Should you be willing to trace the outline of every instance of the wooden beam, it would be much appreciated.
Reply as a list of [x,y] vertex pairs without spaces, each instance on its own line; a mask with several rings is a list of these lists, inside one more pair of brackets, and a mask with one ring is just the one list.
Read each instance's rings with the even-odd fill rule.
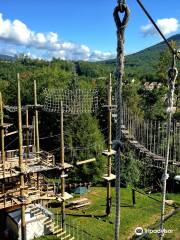
[[90,159],[81,161],[77,161],[76,164],[77,166],[89,163],[97,161],[96,160],[96,158],[94,158]]
[[13,135],[18,133],[18,131],[14,131],[12,132],[7,133],[6,132],[5,137]]

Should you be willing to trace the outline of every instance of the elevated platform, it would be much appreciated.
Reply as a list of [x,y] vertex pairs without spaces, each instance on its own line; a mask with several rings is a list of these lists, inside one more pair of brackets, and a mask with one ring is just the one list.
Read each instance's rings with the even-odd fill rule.
[[104,179],[107,181],[111,181],[116,179],[116,175],[112,174],[109,176],[106,174],[103,176],[103,180]]
[[58,165],[57,168],[60,170],[65,170],[73,167],[74,166],[68,163],[64,163],[63,167],[62,165]]
[[58,197],[57,195],[57,199],[59,202],[66,201],[73,198],[74,197],[70,194],[66,192],[64,193],[64,197],[61,196],[61,193]]
[[116,154],[116,151],[115,150],[107,151],[109,150],[105,150],[101,153],[104,155],[110,157],[108,156],[112,156]]
[[[49,184],[48,183],[48,188],[44,181],[44,183],[39,185],[39,188],[37,185],[33,185],[29,186],[30,185],[25,185],[24,189],[24,193],[25,199],[23,200],[19,197],[20,195],[20,188],[18,185],[17,188],[16,188],[8,190],[7,189],[5,193],[1,192],[0,193],[0,209],[3,209],[11,207],[20,206],[22,203],[27,204],[33,203],[34,201],[41,200],[57,200],[57,195],[59,198],[59,194],[56,193],[56,186],[53,184]],[[69,199],[68,198],[68,194],[69,193],[65,194],[65,198]],[[62,198],[61,201],[63,201]]]
[[3,129],[1,128],[6,129],[10,127],[14,125],[10,123],[5,123],[2,125],[0,125],[0,129]]
[[[23,161],[22,170],[24,174],[40,172],[47,171],[55,169],[57,169],[57,167],[55,164],[55,160],[53,155],[47,152],[43,151],[39,152],[37,157],[37,153],[33,152],[29,153],[28,159],[27,159],[26,148],[25,146],[23,149]],[[12,150],[5,152],[6,159],[5,161],[5,165],[4,167],[1,162],[0,166],[0,179],[9,178],[17,176],[19,176],[20,172],[19,161],[19,152],[16,148],[16,150]],[[31,145],[30,151],[34,150],[33,149]],[[69,163],[66,167],[70,167]]]

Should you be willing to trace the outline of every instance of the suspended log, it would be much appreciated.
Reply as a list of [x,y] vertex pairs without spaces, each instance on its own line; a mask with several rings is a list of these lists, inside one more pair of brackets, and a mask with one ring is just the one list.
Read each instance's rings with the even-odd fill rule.
[[13,135],[18,133],[18,131],[14,131],[12,132],[7,133],[6,132],[5,137]]
[[94,158],[90,159],[81,161],[77,161],[76,164],[77,166],[89,163],[94,162],[97,160]]

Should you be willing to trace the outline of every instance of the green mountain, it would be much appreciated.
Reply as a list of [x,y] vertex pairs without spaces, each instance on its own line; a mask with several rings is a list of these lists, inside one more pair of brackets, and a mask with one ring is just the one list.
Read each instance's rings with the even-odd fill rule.
[[[155,45],[133,54],[126,56],[125,61],[125,69],[126,75],[130,78],[136,76],[144,78],[145,77],[154,76],[155,78],[156,72],[156,67],[159,60],[160,54],[162,52],[168,48],[164,42],[160,42],[160,43]],[[75,63],[77,75],[84,77],[99,78],[107,76],[110,72],[114,72],[116,67],[116,59],[110,59],[112,60],[94,62],[76,61],[68,61],[58,60],[59,68],[68,72],[72,72],[73,66]],[[32,64],[38,65],[47,65],[47,61],[41,61],[35,60],[27,59],[23,60],[22,64],[28,66]],[[180,47],[180,33],[169,38],[168,41],[176,41],[177,47]],[[17,55],[13,57],[4,55],[0,55],[0,60],[5,61],[12,61],[17,59]],[[53,63],[53,61],[57,62],[54,59],[51,63]]]
[[2,54],[0,54],[0,60],[3,61],[11,61],[15,59],[16,57],[15,56],[11,56]]
[[[167,48],[167,46],[164,41],[157,44],[155,45],[147,48],[136,53],[129,55],[126,56],[125,64],[126,70],[126,71],[130,76],[136,74],[137,76],[138,72],[140,75],[148,74],[152,74],[152,72],[154,72],[156,66],[159,60],[160,54],[162,52]],[[180,33],[169,38],[168,41],[175,41],[178,48],[179,46],[180,48]],[[115,66],[115,64],[116,60],[114,59],[112,60],[108,60],[103,63],[107,64],[109,66],[110,64],[113,69]]]

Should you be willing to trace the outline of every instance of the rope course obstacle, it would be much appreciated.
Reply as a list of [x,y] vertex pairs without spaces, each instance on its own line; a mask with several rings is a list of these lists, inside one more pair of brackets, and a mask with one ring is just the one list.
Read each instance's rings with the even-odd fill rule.
[[[146,120],[136,114],[131,110],[124,104],[122,107],[123,115],[121,130],[122,136],[125,141],[127,141],[129,146],[130,146],[138,152],[144,157],[148,157],[152,158],[162,166],[165,162],[166,152],[167,148],[166,144],[167,140],[167,129],[168,127],[166,122],[157,121],[151,120]],[[180,166],[180,123],[174,120],[171,124],[170,138],[169,163],[176,167]],[[113,115],[116,117],[116,114]]]
[[[61,207],[62,227],[64,230],[65,223],[65,199],[65,185],[65,179],[68,175],[65,172],[66,167],[65,169],[64,154],[64,123],[63,125],[64,119],[64,115],[78,115],[84,113],[95,113],[98,107],[98,92],[95,88],[95,90],[87,89],[77,89],[74,82],[73,83],[73,89],[45,89],[43,93],[45,97],[45,101],[43,106],[43,110],[49,112],[61,113],[60,114],[60,123],[61,135],[60,133],[61,139],[61,147],[60,145],[61,152],[60,161],[60,165],[63,169],[61,173],[60,180],[61,178],[61,194],[63,198],[64,196],[64,201],[62,201]],[[94,162],[96,159],[92,158],[92,159],[85,160],[77,162],[77,166]],[[72,166],[68,164],[68,168],[72,167]]]
[[[98,107],[98,91],[95,89],[78,89],[74,87],[73,89],[45,89],[43,93],[45,100],[44,105],[38,105],[37,100],[36,82],[34,82],[34,105],[21,106],[20,78],[18,74],[18,106],[3,106],[2,96],[0,94],[1,142],[1,149],[0,180],[4,180],[7,178],[15,179],[21,185],[10,191],[6,189],[6,185],[3,183],[0,189],[0,209],[18,206],[22,208],[21,222],[22,226],[22,239],[26,240],[25,225],[25,206],[36,199],[57,200],[61,203],[61,221],[62,229],[58,230],[59,235],[63,229],[63,234],[66,227],[65,216],[65,201],[73,196],[65,192],[65,178],[68,177],[67,172],[73,166],[65,162],[64,129],[64,115],[78,115],[84,113],[95,113]],[[115,150],[112,146],[112,113],[115,107],[112,103],[112,88],[111,75],[109,80],[108,103],[107,107],[108,111],[108,149],[102,152],[108,159],[108,171],[103,177],[107,182],[106,213],[109,216],[111,209],[111,181],[116,179],[116,202],[115,229],[114,236],[115,240],[119,240],[120,220],[121,215],[120,202],[120,175],[121,155],[122,151],[121,146],[121,141],[126,142],[144,158],[151,158],[150,165],[164,169],[163,180],[161,217],[160,226],[161,232],[160,239],[163,239],[163,224],[165,215],[166,191],[166,184],[168,177],[169,165],[176,167],[180,167],[180,123],[172,120],[174,108],[174,97],[175,83],[178,75],[178,71],[176,67],[176,60],[180,58],[178,50],[172,48],[156,24],[142,4],[140,0],[136,0],[164,40],[172,53],[172,65],[168,72],[169,81],[168,103],[167,111],[168,117],[168,123],[163,123],[156,121],[146,121],[132,112],[123,104],[122,95],[122,84],[124,73],[124,57],[125,29],[128,23],[130,12],[125,0],[119,0],[114,10],[114,18],[117,29],[117,57],[116,72],[115,76],[116,80],[116,115],[117,116]],[[53,151],[60,151],[60,160],[58,165],[55,164],[53,154],[40,150],[39,140],[38,109],[48,112],[56,113],[60,114],[60,128],[61,133],[55,136],[60,136],[60,147]],[[5,151],[4,141],[4,137],[17,133],[17,131],[6,134],[6,129],[12,125],[4,123],[3,108],[10,112],[18,112],[19,149],[12,151]],[[59,180],[61,180],[61,193],[57,194],[57,187],[53,184],[47,184],[41,177],[41,172],[51,170],[57,168],[60,172]],[[28,108],[34,109],[34,120],[32,126],[29,123]],[[84,160],[79,160],[76,164],[77,166],[94,162],[95,158]],[[115,155],[115,175],[111,173],[112,156]],[[26,112],[26,124],[23,129],[22,122],[22,111]],[[23,130],[25,130],[24,138],[25,146],[23,146]],[[123,20],[119,19],[121,14],[124,14]],[[32,179],[25,180],[31,177],[31,173],[33,175]],[[31,141],[33,137],[33,146],[31,146]],[[80,147],[77,151],[81,151]]]
[[43,108],[44,111],[51,112],[55,112],[59,113],[60,111],[60,106],[61,100],[63,103],[63,110],[65,114],[71,114],[90,113],[95,113],[98,107],[98,92],[97,90],[79,89],[69,90],[71,89],[45,89],[43,93],[45,97],[45,102]]

